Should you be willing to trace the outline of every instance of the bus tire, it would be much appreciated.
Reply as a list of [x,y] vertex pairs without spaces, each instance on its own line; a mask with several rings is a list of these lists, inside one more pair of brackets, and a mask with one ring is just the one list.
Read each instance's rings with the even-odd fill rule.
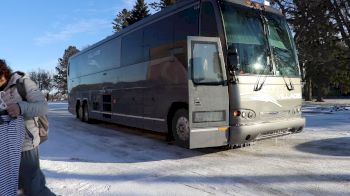
[[80,119],[79,112],[80,103],[78,102],[77,101],[75,109],[76,113],[74,114],[76,114],[76,118],[79,119]]
[[81,121],[85,120],[83,118],[83,106],[81,105],[79,105],[78,110],[78,117]]
[[172,132],[174,136],[176,144],[182,147],[189,148],[189,141],[190,133],[189,122],[188,111],[185,109],[180,109],[176,111],[172,120]]
[[76,109],[76,114],[75,116],[78,120],[79,118],[79,108]]
[[90,122],[90,119],[88,109],[88,105],[89,104],[85,103],[83,105],[83,121],[86,122]]

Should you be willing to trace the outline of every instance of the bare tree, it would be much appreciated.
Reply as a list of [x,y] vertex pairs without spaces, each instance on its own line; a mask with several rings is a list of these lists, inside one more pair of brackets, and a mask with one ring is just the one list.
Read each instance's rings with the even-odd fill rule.
[[32,80],[36,83],[41,91],[47,90],[45,91],[51,91],[51,90],[53,86],[53,78],[49,71],[46,71],[42,69],[38,69],[38,71],[33,71],[29,72],[29,75]]

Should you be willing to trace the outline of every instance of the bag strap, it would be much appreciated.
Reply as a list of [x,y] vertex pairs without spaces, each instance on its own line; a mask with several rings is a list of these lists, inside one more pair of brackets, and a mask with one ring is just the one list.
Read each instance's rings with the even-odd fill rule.
[[20,71],[16,71],[12,73],[11,72],[11,76],[15,74],[17,74],[23,77],[25,74],[25,73]]
[[17,90],[20,96],[22,97],[23,101],[27,101],[26,96],[26,92],[24,82],[25,78],[21,78],[23,77],[20,78],[16,80],[16,84]]

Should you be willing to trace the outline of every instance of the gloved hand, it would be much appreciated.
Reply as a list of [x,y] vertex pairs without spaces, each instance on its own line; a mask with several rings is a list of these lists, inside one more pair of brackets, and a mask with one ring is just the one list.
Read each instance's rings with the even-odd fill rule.
[[7,109],[6,109],[7,111],[10,116],[15,118],[16,117],[20,115],[21,113],[21,111],[19,105],[16,103],[12,103],[7,105]]

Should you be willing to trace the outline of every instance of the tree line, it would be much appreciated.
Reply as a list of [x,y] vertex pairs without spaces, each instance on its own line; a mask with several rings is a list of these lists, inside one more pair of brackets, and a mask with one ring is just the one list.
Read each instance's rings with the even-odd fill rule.
[[[350,93],[350,1],[348,0],[282,0],[271,0],[272,5],[281,10],[286,17],[289,24],[292,29],[298,52],[299,61],[304,83],[303,95],[306,100],[311,100],[316,97],[318,101],[322,101],[323,97],[327,95],[331,89],[337,89],[340,93],[345,94]],[[137,0],[131,10],[123,9],[117,13],[116,17],[112,22],[114,32],[118,32],[150,15],[150,6],[152,10],[158,11],[173,4],[175,0],[162,0],[148,4],[143,0]],[[63,57],[58,59],[58,64],[56,67],[56,73],[53,77],[53,83],[58,90],[57,93],[63,94],[67,94],[67,70],[68,58],[80,51],[74,46],[69,46],[64,52]],[[42,79],[39,82],[44,89],[48,85]]]
[[[117,32],[118,32],[130,25],[131,25],[137,22],[150,15],[150,11],[147,3],[144,2],[144,0],[136,0],[135,5],[134,5],[132,10],[128,10],[124,8],[122,11],[118,12],[117,17],[113,20],[112,25],[113,23],[113,29]],[[176,1],[173,0],[159,0],[161,1],[157,2],[150,3],[150,7],[155,11],[159,11],[164,8],[171,5]]]
[[304,96],[306,100],[311,100],[315,95],[318,101],[322,101],[323,97],[327,95],[331,89],[337,89],[341,93],[346,94],[350,92],[350,4],[349,0],[284,0],[273,0],[272,2],[276,7],[280,8],[285,15],[294,33],[294,38],[298,51],[299,60],[303,73],[303,78],[305,82],[304,91]]

